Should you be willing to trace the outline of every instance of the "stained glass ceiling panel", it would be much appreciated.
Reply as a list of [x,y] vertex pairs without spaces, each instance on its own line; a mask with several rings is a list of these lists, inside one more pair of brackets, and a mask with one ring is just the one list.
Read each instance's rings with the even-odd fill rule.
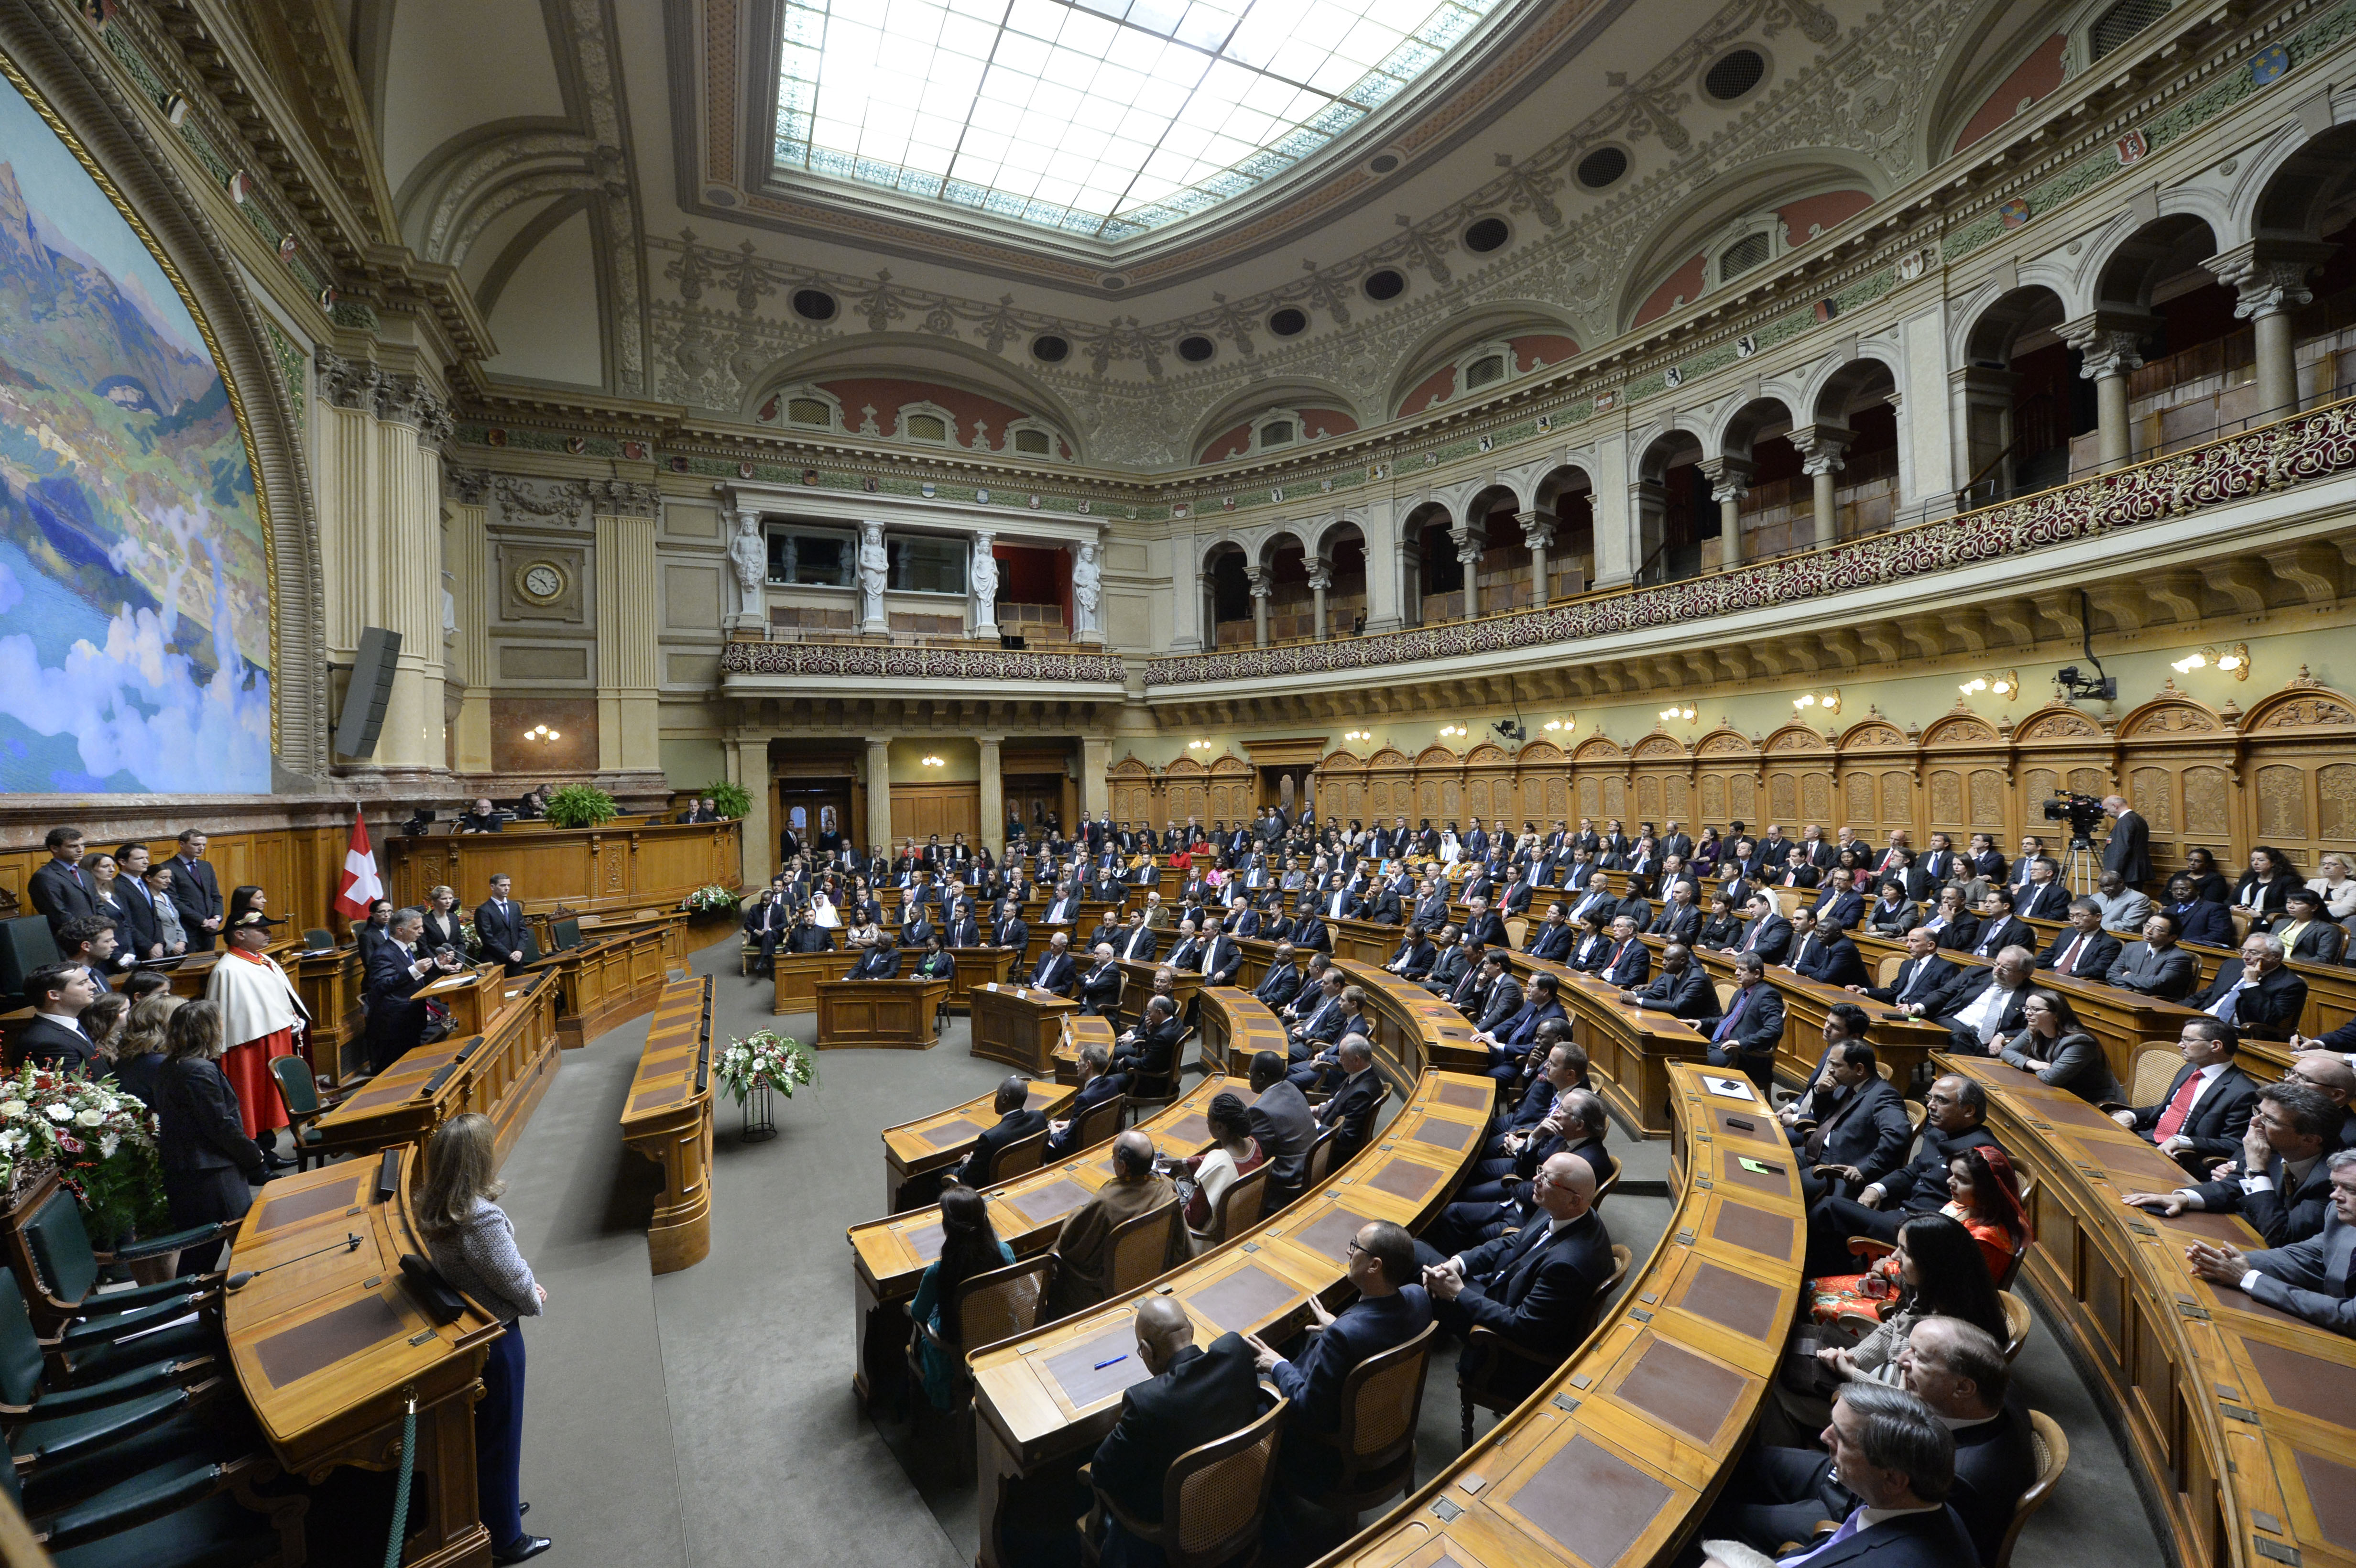
[[1111,241],[1138,237],[1248,192],[1323,150],[1440,62],[1509,0],[785,0],[775,155],[778,169],[856,182],[1050,229]]

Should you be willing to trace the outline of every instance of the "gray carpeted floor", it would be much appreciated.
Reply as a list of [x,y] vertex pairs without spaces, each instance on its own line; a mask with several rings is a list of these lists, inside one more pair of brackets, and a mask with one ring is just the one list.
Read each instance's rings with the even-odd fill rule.
[[[747,1568],[810,1558],[838,1568],[957,1568],[974,1560],[974,1488],[948,1485],[933,1457],[894,1422],[870,1423],[852,1397],[852,1287],[845,1227],[883,1212],[883,1157],[877,1130],[985,1092],[1004,1070],[970,1058],[961,1019],[931,1052],[824,1052],[818,1086],[777,1105],[778,1138],[749,1147],[736,1139],[741,1113],[724,1099],[720,1109],[711,1257],[661,1280],[648,1272],[643,1230],[654,1168],[622,1150],[616,1122],[647,1032],[641,1019],[570,1053],[502,1172],[519,1243],[551,1296],[545,1318],[525,1325],[530,1361],[523,1477],[531,1529],[557,1540],[547,1562],[598,1568]],[[2040,1328],[2016,1369],[2029,1403],[2059,1419],[2073,1442],[2071,1478],[2023,1536],[2019,1562],[2072,1560],[2082,1568],[2158,1562],[2160,1553],[2114,1439],[2051,1333]],[[770,1019],[767,988],[737,976],[733,939],[696,955],[695,970],[718,974],[715,1040],[776,1024],[807,1039],[812,1018]],[[1451,1463],[1459,1451],[1451,1353],[1443,1353],[1430,1376],[1419,1439],[1419,1475]],[[1657,1242],[1669,1205],[1622,1192],[1610,1201],[1606,1222],[1641,1261]],[[1666,1176],[1666,1145],[1616,1143],[1633,1182]]]

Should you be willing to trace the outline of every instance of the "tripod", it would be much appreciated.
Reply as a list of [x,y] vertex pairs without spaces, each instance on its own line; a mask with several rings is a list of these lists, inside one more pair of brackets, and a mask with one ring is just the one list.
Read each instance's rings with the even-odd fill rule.
[[2073,897],[2090,895],[2095,891],[2100,874],[2100,865],[2090,838],[2077,836],[2070,844],[2063,861],[2062,878]]

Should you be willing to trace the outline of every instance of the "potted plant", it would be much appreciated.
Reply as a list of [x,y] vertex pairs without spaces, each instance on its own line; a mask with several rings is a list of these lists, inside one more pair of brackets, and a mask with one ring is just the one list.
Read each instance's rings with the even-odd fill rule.
[[716,811],[723,820],[739,820],[750,812],[752,802],[749,791],[741,784],[722,781],[706,784],[701,793],[712,798]]
[[765,1029],[742,1039],[732,1039],[713,1065],[716,1079],[745,1110],[743,1141],[758,1142],[777,1136],[769,1101],[773,1091],[790,1098],[797,1087],[815,1084],[815,1053],[790,1037]]
[[612,795],[593,784],[571,784],[556,789],[546,797],[545,818],[553,826],[563,828],[598,827],[618,816],[618,808]]

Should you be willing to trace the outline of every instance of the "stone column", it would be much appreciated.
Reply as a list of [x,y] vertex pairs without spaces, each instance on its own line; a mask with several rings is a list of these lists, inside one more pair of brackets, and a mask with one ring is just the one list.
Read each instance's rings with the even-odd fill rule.
[[974,536],[970,543],[969,575],[973,634],[976,638],[995,638],[1001,634],[994,615],[999,577],[993,556],[994,534],[983,530]]
[[893,842],[888,747],[889,736],[872,736],[867,739],[865,755],[866,819],[867,847],[872,850],[884,850]]
[[1728,454],[1703,460],[1698,465],[1710,488],[1711,497],[1719,506],[1721,545],[1721,568],[1740,564],[1743,556],[1740,522],[1740,503],[1748,490],[1754,465],[1747,456]]
[[487,629],[490,609],[490,556],[486,531],[488,475],[481,471],[444,469],[445,500],[443,552],[455,631],[446,649],[450,666],[444,678],[461,689],[455,723],[455,768],[461,773],[487,773],[492,769],[489,698],[493,680]]
[[1803,459],[1803,472],[1814,481],[1814,547],[1826,549],[1837,541],[1837,528],[1835,475],[1843,469],[1845,452],[1853,439],[1853,433],[1840,427],[1821,424],[1794,427],[1788,437]]
[[1271,577],[1269,569],[1258,567],[1247,567],[1247,574],[1254,617],[1254,646],[1266,647],[1269,641],[1269,609],[1272,590]]
[[2139,350],[2140,337],[2150,329],[2150,318],[2126,312],[2099,311],[2061,325],[2059,335],[2082,354],[2082,374],[2095,383],[2098,416],[2098,462],[2104,472],[2125,465],[2134,446],[2128,411],[2128,375],[2142,364]]
[[1396,578],[1400,586],[1399,625],[1411,626],[1422,624],[1422,586],[1420,579],[1420,548],[1419,542],[1411,539],[1402,539],[1396,542],[1398,567]]
[[723,750],[728,780],[745,788],[751,803],[740,825],[741,874],[745,884],[764,886],[779,863],[777,829],[772,816],[773,783],[768,765],[766,737],[737,734]]
[[[1626,493],[1633,558],[1630,564],[1631,581],[1642,581],[1648,571],[1654,574],[1653,580],[1658,581],[1662,565],[1655,558],[1664,544],[1666,508],[1665,487],[1657,481],[1640,479],[1629,484]],[[1599,545],[1602,537],[1599,524]]]
[[1526,543],[1532,554],[1533,567],[1532,606],[1544,609],[1550,602],[1551,589],[1548,554],[1554,539],[1558,519],[1550,514],[1532,510],[1515,513],[1515,519],[1522,528]]
[[1307,577],[1313,596],[1312,632],[1314,640],[1323,641],[1328,637],[1327,594],[1332,585],[1331,562],[1321,555],[1307,558]]
[[1108,785],[1107,776],[1108,741],[1101,737],[1083,736],[1078,781],[1081,816],[1084,820],[1091,820],[1108,810]]
[[2252,320],[2254,330],[2259,422],[2268,422],[2296,413],[2299,400],[2292,314],[2313,297],[2306,283],[2308,272],[2327,260],[2336,248],[2311,240],[2264,239],[2247,241],[2203,262],[2203,267],[2238,293],[2237,318]]
[[1004,853],[1004,812],[1001,753],[1001,735],[986,734],[977,736],[979,784],[980,837],[995,856]]
[[1484,530],[1467,523],[1451,527],[1451,536],[1456,547],[1457,559],[1462,571],[1465,617],[1469,619],[1482,614],[1481,596],[1477,575],[1480,560],[1487,543]]
[[660,770],[659,605],[655,511],[659,504],[654,486],[615,484],[592,487],[595,512],[596,671],[599,720],[599,765],[602,770]]

